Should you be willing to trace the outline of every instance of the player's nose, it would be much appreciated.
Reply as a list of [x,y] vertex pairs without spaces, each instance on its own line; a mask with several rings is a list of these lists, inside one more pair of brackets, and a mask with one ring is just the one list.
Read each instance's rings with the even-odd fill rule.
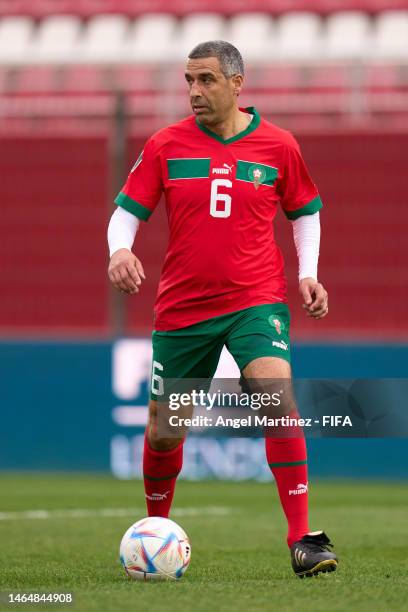
[[190,90],[190,97],[192,100],[197,97],[200,97],[201,95],[201,91],[199,86],[197,82],[193,82],[191,85]]

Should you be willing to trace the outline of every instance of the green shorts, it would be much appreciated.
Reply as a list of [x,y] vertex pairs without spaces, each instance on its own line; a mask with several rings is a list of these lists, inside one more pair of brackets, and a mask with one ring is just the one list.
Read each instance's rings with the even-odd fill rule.
[[183,328],[165,332],[152,331],[153,357],[151,388],[151,399],[157,399],[162,393],[163,379],[213,378],[217,367],[224,344],[235,360],[241,372],[254,359],[267,356],[280,357],[290,362],[290,343],[289,338],[290,316],[287,305],[283,303],[276,303],[255,306],[205,320]]

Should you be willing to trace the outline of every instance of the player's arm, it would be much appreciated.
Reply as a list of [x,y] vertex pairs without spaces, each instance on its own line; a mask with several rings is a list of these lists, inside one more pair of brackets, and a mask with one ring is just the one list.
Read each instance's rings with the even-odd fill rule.
[[326,315],[328,311],[328,295],[322,284],[318,282],[318,278],[317,274],[320,242],[320,215],[318,211],[310,215],[303,215],[292,221],[294,240],[298,257],[299,267],[299,290],[304,302],[302,307],[306,309],[308,315],[316,319],[320,319]]
[[142,280],[146,278],[141,261],[131,252],[140,220],[147,221],[159,202],[162,191],[162,179],[160,161],[156,146],[153,137],[146,144],[144,149],[134,165],[123,188],[114,201],[119,207],[112,215],[108,229],[108,240],[110,255],[108,274],[110,281],[116,289],[129,294],[138,293]]
[[132,253],[132,249],[137,230],[140,222],[138,218],[119,206],[111,217],[108,228],[108,241],[110,257],[110,261],[108,271],[109,278],[114,287],[120,291],[130,294],[138,293],[141,281],[145,279],[145,274],[140,260]]
[[284,149],[282,164],[283,170],[279,179],[278,190],[281,196],[281,205],[286,216],[293,224],[294,236],[299,262],[299,290],[303,300],[303,305],[308,315],[316,319],[324,317],[328,311],[328,295],[322,284],[317,281],[317,269],[320,240],[320,226],[319,211],[323,206],[317,189],[311,178],[301,154],[299,146],[294,138],[290,137]]

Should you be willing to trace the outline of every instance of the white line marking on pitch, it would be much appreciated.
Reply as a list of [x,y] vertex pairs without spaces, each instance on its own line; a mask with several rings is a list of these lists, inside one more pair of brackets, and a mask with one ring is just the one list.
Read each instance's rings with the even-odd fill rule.
[[[137,518],[139,516],[144,517],[146,512],[146,508],[103,508],[101,509],[77,509],[55,510],[35,510],[15,512],[0,512],[0,521],[17,520],[57,519],[68,518],[90,518],[95,517],[108,518],[134,516]],[[225,516],[232,512],[232,508],[224,507],[209,506],[200,508],[196,507],[176,508],[170,513],[173,517],[196,516]]]

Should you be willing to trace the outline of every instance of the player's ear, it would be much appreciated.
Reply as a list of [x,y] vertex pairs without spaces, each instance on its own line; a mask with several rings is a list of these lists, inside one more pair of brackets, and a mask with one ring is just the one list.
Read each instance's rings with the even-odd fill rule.
[[239,74],[235,74],[237,75],[233,75],[232,80],[234,94],[238,97],[240,95],[243,84],[243,76]]

